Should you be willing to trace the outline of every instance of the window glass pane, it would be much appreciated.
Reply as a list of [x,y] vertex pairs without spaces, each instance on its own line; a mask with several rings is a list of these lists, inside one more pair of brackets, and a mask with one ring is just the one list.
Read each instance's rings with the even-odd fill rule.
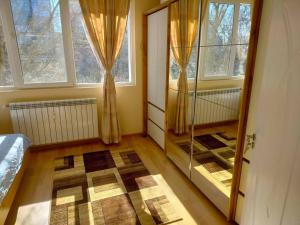
[[11,86],[13,85],[13,81],[11,72],[9,67],[7,50],[6,48],[6,44],[4,39],[4,35],[2,25],[2,21],[0,16],[0,86]]
[[73,41],[74,55],[76,74],[78,84],[79,83],[97,83],[101,82],[103,75],[103,69],[102,65],[99,65],[95,56],[94,55],[86,36],[83,19],[80,6],[78,0],[70,0],[69,2],[71,21],[72,37]]
[[[198,43],[199,31],[199,27],[197,27],[197,30],[191,53],[190,57],[189,62],[186,69],[187,73],[187,77],[188,79],[192,79],[195,78],[197,70],[197,63],[198,51],[198,47],[199,41]],[[179,66],[176,62],[173,55],[172,49],[170,47],[170,71],[169,71],[171,79],[178,79],[180,71],[180,67]]]
[[179,69],[180,71],[179,67],[174,58],[174,56],[171,49],[170,50],[170,69],[169,74],[170,72],[170,77],[173,79],[178,79],[179,75]]
[[24,83],[43,83],[66,82],[67,79],[65,67],[63,43],[59,0],[11,0],[11,3],[15,28],[17,36],[17,40],[23,73]]
[[239,16],[238,23],[238,43],[241,44],[248,44],[250,36],[251,20],[251,5],[249,4],[240,4]]
[[[71,21],[72,34],[74,53],[77,83],[97,83],[102,82],[104,73],[104,69],[100,62],[99,64],[96,58],[88,41],[86,31],[85,33],[84,23],[80,6],[78,0],[69,0]],[[130,82],[129,73],[129,58],[128,43],[129,39],[128,34],[128,25],[120,52],[112,71],[115,76],[115,82]]]
[[210,3],[209,6],[208,22],[207,27],[207,42],[206,40],[207,45],[220,45],[231,44],[232,37],[233,19],[234,9],[234,5],[232,4],[214,3]]
[[[197,53],[198,47],[196,46],[194,46],[192,50],[191,55],[189,60],[189,64],[187,66],[187,78],[190,79],[195,78],[197,67]],[[179,66],[176,62],[174,58],[172,50],[170,48],[170,75],[172,79],[178,79],[180,71],[180,67]],[[197,43],[197,40],[194,42]]]
[[227,75],[228,71],[228,66],[230,54],[230,45],[232,41],[233,22],[234,10],[234,5],[232,4],[210,3],[208,10],[207,33],[205,39],[204,56],[204,70],[205,76],[222,76]]
[[204,72],[206,76],[225,76],[228,74],[228,70],[230,55],[230,46],[211,46],[206,49],[205,50],[205,57],[204,64],[205,72]]
[[243,75],[245,74],[246,64],[247,55],[248,51],[248,44],[250,35],[251,21],[251,5],[249,4],[240,4],[239,16],[238,21],[238,27],[237,42],[239,43],[236,47],[236,52],[234,62],[234,67],[233,74],[234,76]]
[[[129,44],[129,26],[127,25],[125,34],[121,49],[118,57],[115,63],[112,71],[115,76],[115,81],[118,82],[128,82],[130,81],[129,74],[129,62],[130,64],[129,57],[129,52],[128,48]],[[129,19],[128,22],[129,24]]]

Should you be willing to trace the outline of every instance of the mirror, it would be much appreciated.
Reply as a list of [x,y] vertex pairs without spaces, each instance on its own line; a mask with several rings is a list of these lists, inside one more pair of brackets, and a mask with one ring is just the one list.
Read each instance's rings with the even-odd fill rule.
[[[179,1],[171,4],[170,9],[170,45],[169,50],[170,54],[169,63],[169,77],[167,126],[166,145],[167,155],[181,170],[186,176],[190,177],[191,160],[190,153],[191,149],[192,125],[192,114],[194,97],[193,92],[196,86],[196,82],[198,50],[198,34],[199,30],[198,25],[199,5],[199,1],[195,0],[190,1]],[[181,16],[183,12],[185,16]]]
[[[249,40],[250,36],[252,5],[251,1],[243,0],[236,1],[230,0],[215,1],[202,1],[202,10],[199,15],[200,20],[197,27],[197,37],[191,46],[174,46],[171,40],[170,47],[169,80],[167,119],[168,129],[166,137],[166,147],[167,155],[191,180],[224,214],[228,215],[235,156],[241,104],[243,92]],[[183,49],[190,48],[191,52],[186,69],[187,79],[187,90],[184,95],[187,100],[186,112],[181,112],[187,115],[187,130],[180,132],[178,126],[180,119],[185,118],[177,112],[180,111],[180,77],[181,67],[174,56],[174,47]],[[170,40],[174,34],[171,15]],[[172,14],[172,5],[170,9]]]

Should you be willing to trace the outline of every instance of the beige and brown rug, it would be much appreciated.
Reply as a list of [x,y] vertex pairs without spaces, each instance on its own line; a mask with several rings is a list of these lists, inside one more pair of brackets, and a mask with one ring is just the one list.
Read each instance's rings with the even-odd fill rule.
[[[195,141],[193,145],[193,158],[209,172],[212,176],[214,178],[224,184],[226,188],[230,189],[232,182],[232,176],[234,164],[236,139],[235,135],[228,133],[224,132],[222,133],[210,134],[200,135],[194,137]],[[176,144],[185,152],[189,154],[191,147],[190,141],[181,141]]]
[[85,225],[115,225],[120,224],[124,225],[151,224],[171,224],[183,220],[178,215],[165,195],[160,187],[144,165],[140,158],[134,150],[125,150],[115,151],[106,150],[96,152],[86,153],[82,155],[74,155],[56,159],[55,162],[50,223],[52,225],[78,224]]

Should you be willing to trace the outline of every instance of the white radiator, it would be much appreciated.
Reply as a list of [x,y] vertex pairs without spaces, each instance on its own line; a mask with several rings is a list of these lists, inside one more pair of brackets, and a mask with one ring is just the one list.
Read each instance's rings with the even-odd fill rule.
[[[241,88],[230,88],[226,89],[219,89],[199,91],[197,93],[195,109],[195,125],[207,124],[212,123],[221,122],[225,121],[238,120],[239,116],[240,102]],[[194,99],[194,95],[191,93],[189,96],[189,124],[191,124],[192,112]]]
[[11,103],[9,104],[11,117],[15,134],[16,133],[22,133],[30,138],[34,145],[50,144],[94,138],[99,137],[98,126],[98,120],[96,99],[92,98],[86,99],[69,99],[65,100],[43,101],[31,102]]

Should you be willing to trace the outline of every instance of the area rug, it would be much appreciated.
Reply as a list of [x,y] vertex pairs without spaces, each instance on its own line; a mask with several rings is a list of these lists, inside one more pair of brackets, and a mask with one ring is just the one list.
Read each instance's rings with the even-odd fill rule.
[[126,149],[117,151],[104,150],[96,152],[86,153],[82,155],[74,155],[56,159],[54,163],[54,170],[50,224],[53,225],[78,224],[83,225],[115,225],[120,224],[124,225],[153,224],[174,224],[183,220],[176,212],[158,184],[149,172],[135,151]]

